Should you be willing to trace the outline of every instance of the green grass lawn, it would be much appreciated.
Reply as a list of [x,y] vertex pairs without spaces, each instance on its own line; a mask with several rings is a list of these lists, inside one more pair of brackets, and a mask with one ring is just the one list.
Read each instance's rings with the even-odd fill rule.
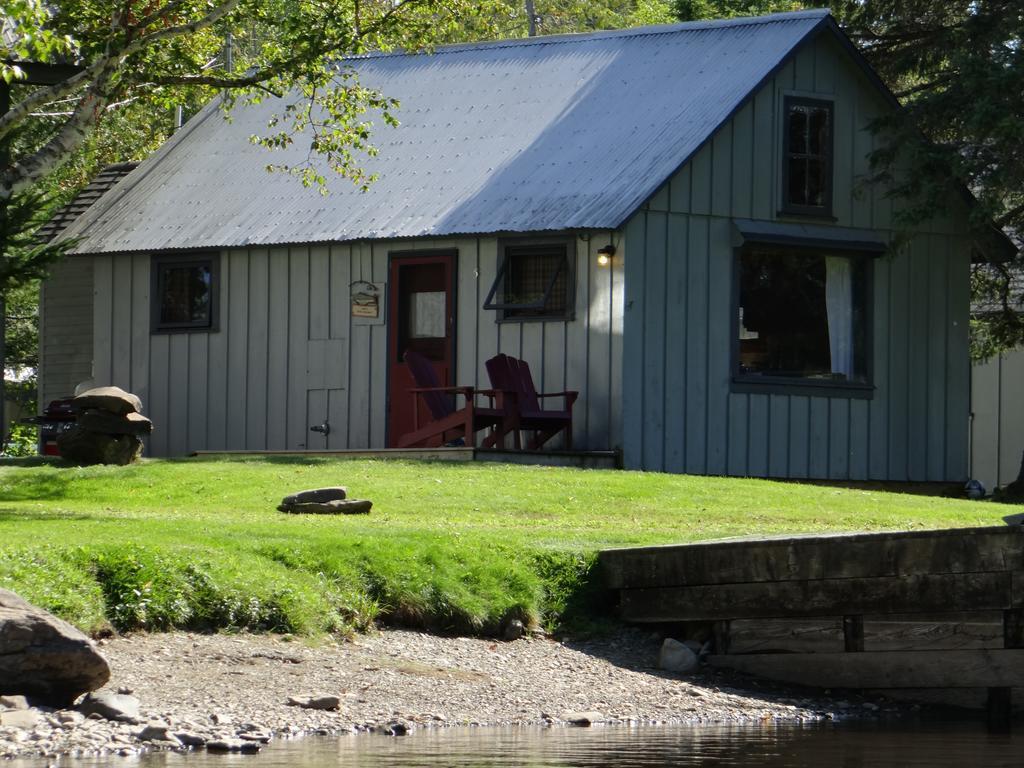
[[[738,535],[999,525],[1007,507],[982,502],[757,480],[484,464],[267,457],[244,460],[149,460],[133,466],[79,468],[29,462],[0,462],[0,583],[86,629],[244,628],[313,634],[363,629],[375,620],[442,631],[492,633],[511,616],[551,625],[599,612],[600,591],[593,589],[595,552],[610,546],[684,542]],[[292,516],[274,510],[282,495],[309,487],[345,484],[353,498],[370,498],[375,506],[370,516]]]

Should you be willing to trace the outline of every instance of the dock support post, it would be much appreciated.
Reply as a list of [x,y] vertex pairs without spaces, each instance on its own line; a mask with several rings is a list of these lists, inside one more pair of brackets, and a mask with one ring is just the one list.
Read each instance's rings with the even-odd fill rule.
[[[1006,732],[1011,729],[1012,717],[1012,687],[992,687],[987,689],[987,712],[988,728],[990,732]],[[1003,612],[1003,639],[1005,648],[1019,648],[1024,647],[1024,609],[1018,608],[1011,608]]]
[[713,636],[715,653],[719,655],[725,655],[729,653],[730,635],[730,621],[716,621],[713,625]]
[[1012,608],[1004,612],[1003,620],[1004,638],[1004,648],[1024,648],[1024,609],[1020,608]]
[[864,627],[862,615],[845,615],[843,618],[843,630],[845,651],[850,652],[864,652]]
[[993,687],[987,689],[987,724],[989,732],[1005,733],[1011,730],[1012,708],[1011,687]]

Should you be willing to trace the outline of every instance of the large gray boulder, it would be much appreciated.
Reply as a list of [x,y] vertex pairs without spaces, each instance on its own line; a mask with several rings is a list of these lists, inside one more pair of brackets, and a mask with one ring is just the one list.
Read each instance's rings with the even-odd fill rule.
[[34,703],[61,708],[70,706],[79,695],[102,687],[110,677],[110,668],[90,639],[72,626],[24,600],[12,592],[0,588],[0,694],[25,695]]
[[152,421],[139,413],[134,412],[122,415],[117,415],[108,411],[89,409],[80,414],[77,419],[78,425],[91,432],[114,435],[137,435],[150,434],[153,429]]
[[75,397],[72,402],[72,407],[78,412],[83,412],[90,409],[96,409],[119,415],[142,412],[142,403],[139,397],[118,387],[109,386],[90,389]]
[[85,465],[102,464],[127,465],[137,460],[142,455],[143,445],[137,436],[125,434],[117,435],[104,434],[91,431],[77,424],[58,435],[57,444],[62,457],[72,463]]

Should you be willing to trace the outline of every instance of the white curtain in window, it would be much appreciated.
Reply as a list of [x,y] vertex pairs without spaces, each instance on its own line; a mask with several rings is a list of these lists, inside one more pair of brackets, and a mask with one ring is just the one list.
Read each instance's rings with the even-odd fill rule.
[[849,379],[853,379],[853,315],[852,266],[849,258],[828,256],[825,260],[826,268],[826,280],[825,293],[832,373],[845,375]]

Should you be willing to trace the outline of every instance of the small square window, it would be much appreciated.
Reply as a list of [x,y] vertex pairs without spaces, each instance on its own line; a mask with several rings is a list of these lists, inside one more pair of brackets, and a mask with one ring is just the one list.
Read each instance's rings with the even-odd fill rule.
[[571,317],[573,297],[572,288],[573,277],[569,257],[569,242],[562,241],[542,244],[506,244],[503,249],[503,258],[496,277],[484,304],[484,309],[502,311],[502,320],[553,319],[567,319]]
[[798,379],[806,383],[854,385],[868,385],[868,261],[866,257],[834,254],[800,249],[749,248],[742,251],[739,258],[738,312],[736,331],[738,350],[735,374],[748,381],[775,382]]
[[214,256],[199,257],[155,256],[152,263],[151,291],[152,323],[152,332],[170,332],[214,329],[216,322],[217,262]]
[[790,97],[785,99],[785,114],[783,160],[783,212],[819,215],[831,215],[832,199],[833,103],[828,101]]

